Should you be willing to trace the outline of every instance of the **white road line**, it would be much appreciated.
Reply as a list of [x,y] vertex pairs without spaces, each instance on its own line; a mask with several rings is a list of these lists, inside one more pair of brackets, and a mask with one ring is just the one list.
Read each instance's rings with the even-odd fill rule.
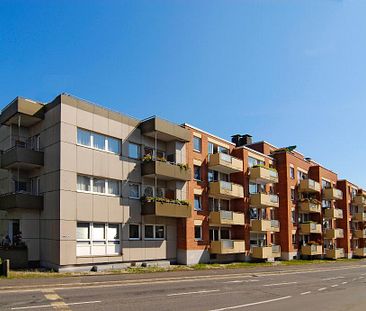
[[304,292],[299,295],[306,295],[311,293],[311,291],[306,291],[308,292]]
[[284,283],[280,283],[270,284],[262,285],[266,287],[273,286],[277,286],[286,285],[293,284],[297,284],[297,282],[288,282]]
[[[49,308],[55,306],[51,304],[47,304],[49,305],[40,305],[34,306],[16,307],[10,309],[13,310],[21,310],[32,309],[45,308]],[[90,304],[101,303],[101,301],[89,301],[85,302],[80,302],[70,303],[66,303],[62,306],[82,305],[85,304]]]
[[363,274],[359,274],[362,275],[366,275],[366,273],[361,273]]
[[215,290],[206,290],[191,292],[187,292],[177,293],[169,294],[166,296],[170,297],[173,296],[188,295],[195,294],[208,293],[221,291],[217,289]]
[[349,282],[343,282],[340,284],[347,284]]
[[364,277],[360,277],[357,279],[364,279]]
[[324,288],[319,288],[318,291],[323,291],[327,289],[326,287],[322,287]]
[[335,284],[330,287],[334,288],[340,286],[337,284]]
[[340,279],[344,279],[344,277],[340,276],[341,277],[336,277],[321,279],[324,281],[335,280]]
[[234,281],[230,281],[222,282],[226,284],[229,283],[246,283],[255,282],[259,282],[259,280],[232,280]]
[[216,309],[209,310],[212,311],[220,311],[236,309],[252,306],[257,305],[273,302],[274,302],[287,299],[292,298],[292,296],[284,296],[286,297],[282,297],[274,299],[262,301],[251,303],[240,305],[233,306]]

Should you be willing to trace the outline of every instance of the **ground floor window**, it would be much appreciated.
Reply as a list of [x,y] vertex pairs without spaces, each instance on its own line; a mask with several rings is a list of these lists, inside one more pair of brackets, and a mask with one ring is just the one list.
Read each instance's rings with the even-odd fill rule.
[[94,223],[90,223],[78,222],[77,225],[76,235],[77,243],[77,256],[108,255],[117,255],[121,253],[120,230],[120,224]]
[[147,240],[161,240],[165,239],[165,226],[163,225],[150,225],[146,224],[145,226],[144,224],[144,239]]
[[195,240],[197,241],[201,241],[202,239],[202,226],[198,225],[196,225],[194,226]]

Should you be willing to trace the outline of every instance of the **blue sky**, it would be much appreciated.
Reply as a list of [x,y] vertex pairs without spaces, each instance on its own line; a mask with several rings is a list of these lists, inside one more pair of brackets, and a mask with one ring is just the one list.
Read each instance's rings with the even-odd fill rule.
[[366,0],[273,0],[179,1],[175,0],[87,1],[33,1],[0,0],[0,106],[4,106],[18,95],[42,101],[49,101],[61,92],[67,92],[139,118],[156,114],[179,123],[186,122],[226,138],[235,133],[251,133],[256,140],[265,140],[279,146],[298,145],[298,150],[360,186],[366,187],[364,163],[366,106]]

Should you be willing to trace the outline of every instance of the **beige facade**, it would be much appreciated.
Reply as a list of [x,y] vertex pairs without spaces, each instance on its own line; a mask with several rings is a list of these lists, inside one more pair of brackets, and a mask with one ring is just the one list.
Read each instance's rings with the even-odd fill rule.
[[[0,200],[0,236],[12,235],[14,230],[20,230],[28,249],[28,260],[55,269],[77,265],[94,265],[98,263],[117,263],[153,260],[176,261],[177,217],[189,217],[189,211],[182,215],[164,213],[165,206],[183,206],[188,210],[186,203],[186,178],[190,172],[185,166],[187,131],[179,126],[157,118],[141,121],[116,113],[68,95],[61,95],[47,105],[36,104],[41,112],[40,118],[34,118],[34,108],[24,112],[19,108],[36,105],[32,101],[17,99],[2,110],[0,132],[0,147],[3,151],[2,158],[16,146],[23,150],[40,153],[44,158],[42,165],[31,164],[29,156],[9,166],[8,161],[3,161],[0,176],[0,189],[4,202]],[[169,161],[168,169],[162,170],[169,173],[169,164],[172,168],[172,176],[161,176],[155,170],[146,176],[142,176],[141,163],[149,154],[153,155],[150,161],[165,164]],[[160,203],[162,214],[143,215],[141,202],[144,195],[168,202]],[[93,135],[93,147],[80,143],[79,130]],[[30,208],[26,195],[40,200],[40,206]],[[92,188],[84,191],[78,179],[91,183]],[[130,223],[138,228],[131,239]],[[114,142],[118,152],[107,150]],[[112,185],[116,187],[115,193],[107,193]],[[131,156],[130,148],[138,152],[138,156]],[[23,205],[18,196],[25,201]],[[179,170],[184,170],[183,174],[179,174]]]

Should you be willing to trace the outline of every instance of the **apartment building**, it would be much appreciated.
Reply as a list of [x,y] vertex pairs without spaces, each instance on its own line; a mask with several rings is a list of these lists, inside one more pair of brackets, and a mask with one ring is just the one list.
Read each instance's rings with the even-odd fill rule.
[[187,201],[187,181],[191,179],[191,171],[186,165],[186,144],[190,138],[189,131],[173,123],[154,117],[142,121],[122,115],[68,95],[62,94],[49,103],[44,104],[18,97],[2,110],[0,117],[0,146],[1,150],[0,205],[0,236],[9,235],[12,240],[20,231],[28,250],[28,262],[58,270],[80,264],[88,267],[102,263],[114,266],[120,263],[153,260],[177,261],[177,223],[183,218],[190,217],[190,209]]
[[26,259],[30,265],[49,267],[59,271],[76,268],[89,269],[95,266],[120,267],[133,263],[165,261],[170,263],[191,264],[202,262],[255,261],[291,260],[295,258],[325,258],[366,257],[366,191],[346,180],[338,180],[338,175],[295,150],[295,146],[279,148],[265,141],[253,142],[251,135],[233,135],[229,141],[188,124],[178,125],[154,116],[143,120],[133,118],[66,94],[61,94],[47,104],[18,97],[2,110],[0,116],[0,238],[8,234],[13,243],[20,234],[26,246]]

